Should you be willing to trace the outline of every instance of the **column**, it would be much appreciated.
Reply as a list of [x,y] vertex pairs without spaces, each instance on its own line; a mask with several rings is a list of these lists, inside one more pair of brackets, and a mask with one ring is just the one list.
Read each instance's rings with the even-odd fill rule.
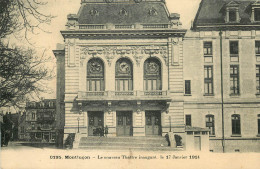
[[140,111],[140,112],[135,111],[134,113],[133,111],[133,136],[145,136],[145,113],[144,111]]

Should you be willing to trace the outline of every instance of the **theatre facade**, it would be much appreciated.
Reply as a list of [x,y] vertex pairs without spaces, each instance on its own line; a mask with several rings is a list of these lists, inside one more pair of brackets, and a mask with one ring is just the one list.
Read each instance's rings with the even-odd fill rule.
[[[182,133],[185,132],[183,109],[183,61],[182,50],[183,40],[186,30],[182,29],[178,14],[170,13],[167,9],[165,2],[161,0],[148,0],[144,1],[134,0],[125,1],[119,0],[110,1],[98,0],[93,1],[87,0],[83,0],[78,15],[68,15],[68,22],[66,26],[66,30],[61,31],[65,41],[65,50],[55,50],[54,52],[58,60],[58,77],[65,76],[65,86],[58,85],[58,95],[64,98],[64,104],[65,108],[64,117],[64,134],[80,132],[90,136],[98,135],[98,130],[107,126],[109,131],[108,136],[114,137],[121,136],[162,136],[171,130]],[[64,73],[59,72],[59,68],[64,69]]]

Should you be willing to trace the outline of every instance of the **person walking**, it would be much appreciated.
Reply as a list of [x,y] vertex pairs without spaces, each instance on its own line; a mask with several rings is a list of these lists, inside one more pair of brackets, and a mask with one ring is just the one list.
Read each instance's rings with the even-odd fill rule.
[[108,133],[108,126],[106,126],[104,130],[105,137],[107,137]]

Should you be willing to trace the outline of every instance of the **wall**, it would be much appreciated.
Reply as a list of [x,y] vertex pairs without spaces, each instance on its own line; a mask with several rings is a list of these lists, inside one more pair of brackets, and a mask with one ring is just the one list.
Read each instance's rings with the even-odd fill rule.
[[[242,151],[251,151],[253,146],[256,150],[253,151],[260,151],[259,145],[260,139],[257,135],[257,116],[260,112],[260,97],[256,93],[256,64],[260,64],[260,63],[256,61],[255,50],[255,40],[260,40],[259,32],[251,31],[227,31],[223,33],[223,75],[224,97],[224,112],[225,138],[229,140],[226,144],[227,151],[234,152],[236,148]],[[184,80],[191,80],[191,86],[192,96],[184,96],[184,115],[188,114],[192,115],[192,125],[198,127],[206,127],[205,116],[211,114],[215,116],[215,128],[216,134],[214,137],[210,137],[210,149],[217,152],[222,150],[221,149],[222,128],[221,93],[220,46],[220,40],[218,32],[195,32],[189,31],[186,35],[184,42]],[[213,45],[213,64],[213,69],[214,96],[204,96],[204,66],[209,64],[204,63],[203,48],[203,41],[212,41]],[[230,96],[230,64],[239,64],[240,70],[240,95],[236,96]],[[240,114],[241,118],[241,137],[236,138],[232,136],[231,114]],[[234,40],[239,41],[239,63],[234,63],[230,62],[229,49],[229,41]],[[248,149],[244,147],[247,145]]]

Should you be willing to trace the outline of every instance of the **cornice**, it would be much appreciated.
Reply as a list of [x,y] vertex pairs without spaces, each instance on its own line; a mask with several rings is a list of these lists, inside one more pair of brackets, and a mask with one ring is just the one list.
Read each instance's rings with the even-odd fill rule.
[[61,33],[64,38],[71,37],[75,37],[96,38],[100,37],[101,38],[118,38],[122,37],[131,38],[135,37],[142,38],[149,38],[154,37],[158,38],[175,37],[184,37],[187,31],[186,29],[178,29],[174,30],[130,30],[132,31],[126,30],[105,30],[97,31],[77,30],[67,30],[61,31]]

